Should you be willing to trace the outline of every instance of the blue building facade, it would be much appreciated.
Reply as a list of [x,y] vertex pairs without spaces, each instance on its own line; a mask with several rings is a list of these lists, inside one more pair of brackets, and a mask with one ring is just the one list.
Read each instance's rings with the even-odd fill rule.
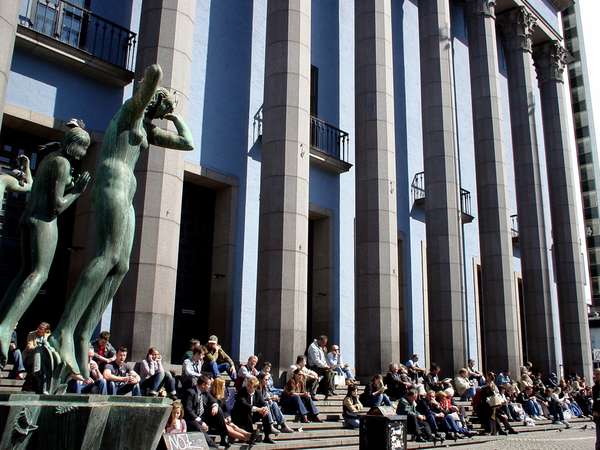
[[[148,179],[144,196],[135,202],[138,212],[159,203],[174,213],[174,234],[141,243],[132,260],[134,267],[101,324],[133,349],[134,357],[141,357],[149,345],[157,345],[176,365],[191,339],[217,334],[234,359],[244,360],[253,353],[278,362],[280,368],[292,363],[296,354],[279,355],[255,346],[261,217],[263,128],[270,124],[262,118],[267,61],[268,0],[191,0],[184,7],[158,1],[162,16],[157,20],[141,1],[80,0],[80,11],[58,1],[56,9],[40,19],[42,1],[21,1],[14,48],[3,106],[2,145],[31,154],[36,144],[58,137],[71,117],[82,118],[97,140],[142,72],[139,52],[152,46],[168,48],[191,48],[191,58],[170,68],[170,80],[183,78],[186,120],[194,134],[195,150],[184,155],[174,170],[180,174],[175,184],[152,191]],[[346,360],[354,365],[357,351],[356,330],[371,318],[355,314],[356,289],[356,167],[357,161],[355,107],[357,55],[354,2],[339,0],[299,1],[310,17],[310,91],[297,94],[310,96],[310,160],[308,206],[308,240],[305,302],[295,305],[306,318],[304,346],[319,334],[329,334],[331,342],[339,343]],[[415,352],[431,364],[433,340],[429,317],[439,298],[432,298],[428,286],[427,216],[423,140],[422,89],[423,51],[418,11],[424,0],[391,0],[371,3],[389,11],[392,56],[397,227],[398,283],[395,308],[399,311],[396,333],[400,348],[389,362],[403,360]],[[469,4],[486,2],[445,0],[449,4],[452,94],[449,100],[454,126],[455,170],[460,192],[459,258],[464,357],[492,366],[485,354],[483,308],[487,288],[482,282],[477,171],[469,45]],[[513,141],[516,123],[511,114],[507,45],[500,25],[496,25],[502,146],[511,249],[515,333],[519,346],[513,360],[536,360],[528,351],[526,297],[523,290],[517,197],[525,194],[515,180]],[[60,306],[93,248],[90,199],[83,197],[63,228],[64,256],[55,262],[57,284],[41,294]],[[541,91],[534,82],[532,120],[535,125],[547,248],[543,250],[549,266],[549,294],[555,370],[563,365],[558,291],[553,250],[553,218],[551,211]],[[568,2],[544,0],[497,0],[495,21],[521,7],[537,21],[531,38],[535,46],[561,41],[560,11]],[[192,33],[179,31],[167,46],[172,24],[168,11],[171,7],[190,19]],[[95,21],[128,32],[116,41],[94,30]],[[138,32],[144,20],[157,24],[158,43]],[[140,235],[153,228],[150,213],[138,215]],[[155,314],[160,325],[126,331]],[[174,260],[173,272],[161,273],[161,254]],[[46,318],[52,311],[30,312],[27,324]],[[583,236],[579,260],[573,261],[587,274]],[[124,54],[106,54],[94,40]],[[385,367],[358,367],[362,375]],[[585,297],[576,299],[583,309],[590,290],[585,284]],[[68,19],[78,40],[64,32]],[[569,129],[567,152],[573,152],[573,135]],[[3,239],[15,239],[15,230],[10,236],[5,226]],[[22,206],[22,200],[10,199],[16,210]],[[146,292],[145,288],[150,279],[158,286]],[[577,235],[582,236],[582,223],[575,223]],[[93,169],[93,149],[86,164]],[[577,186],[578,218],[581,213]]]

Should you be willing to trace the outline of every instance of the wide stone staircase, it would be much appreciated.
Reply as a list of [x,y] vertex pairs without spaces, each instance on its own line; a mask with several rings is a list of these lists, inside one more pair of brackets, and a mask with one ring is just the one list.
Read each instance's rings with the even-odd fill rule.
[[[359,448],[359,430],[351,430],[344,427],[341,414],[342,410],[342,403],[347,389],[336,389],[335,394],[324,401],[323,396],[318,395],[317,408],[318,406],[323,423],[306,423],[294,422],[294,415],[285,415],[288,425],[295,431],[291,433],[284,433],[274,436],[275,444],[268,444],[258,443],[252,448],[277,450],[284,449],[343,449],[354,450]],[[436,447],[457,446],[464,446],[468,448],[477,443],[492,441],[498,441],[501,448],[504,436],[488,436],[480,435],[472,438],[460,439],[456,441],[446,441],[442,444],[438,443]],[[521,433],[537,433],[552,430],[563,429],[565,425],[553,425],[550,420],[538,421],[534,427],[525,426],[521,423],[513,423],[514,428]],[[11,367],[7,366],[0,374],[0,392],[12,392],[21,390],[24,381],[8,379],[8,372]],[[472,408],[469,402],[456,401],[457,406],[464,407],[466,415],[472,423],[474,431],[481,431],[481,427],[473,413]],[[433,443],[421,443],[411,442],[409,435],[408,449],[434,448]],[[569,421],[572,427],[582,427],[590,424],[590,419],[573,419]],[[247,445],[233,444],[231,449],[246,449]],[[364,408],[363,413],[367,412],[369,408]],[[215,441],[219,443],[219,437]],[[362,385],[359,390],[363,390]]]

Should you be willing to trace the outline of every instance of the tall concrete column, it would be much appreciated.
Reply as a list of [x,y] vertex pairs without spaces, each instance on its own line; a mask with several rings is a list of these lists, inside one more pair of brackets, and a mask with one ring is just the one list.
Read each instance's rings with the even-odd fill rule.
[[536,21],[532,14],[523,6],[499,17],[502,26],[508,69],[509,96],[519,229],[519,238],[524,294],[527,358],[544,373],[557,372],[551,312],[551,300],[549,286],[549,273],[540,170],[536,129],[533,71],[533,64],[531,52],[531,38]]
[[1,126],[5,103],[5,97],[12,59],[17,26],[17,22],[20,0],[4,0],[0,2],[0,42],[2,43],[0,46],[0,128]]
[[363,377],[385,369],[390,362],[399,359],[400,349],[397,233],[394,108],[391,8],[391,0],[362,0],[355,2],[355,122],[356,144],[356,274],[357,278],[355,337],[356,363],[358,374]]
[[[152,146],[140,156],[135,173],[138,185],[135,199],[136,223],[135,238],[129,272],[113,303],[112,326],[113,342],[130,345],[131,359],[143,358],[150,346],[158,347],[166,360],[170,360],[174,312],[184,166],[184,156],[183,152]],[[146,66],[158,62],[163,70],[162,86],[177,91],[178,105],[175,111],[185,116],[188,104],[191,72],[194,23],[196,11],[196,0],[145,0],[142,5],[136,71],[136,79],[140,79]],[[162,125],[167,126],[166,120]]]
[[519,333],[516,313],[512,261],[512,240],[510,230],[502,136],[502,120],[498,64],[498,54],[495,25],[495,6],[492,0],[467,0],[467,6],[471,84],[476,170],[478,215],[483,297],[480,301],[483,313],[482,328],[485,360],[483,366],[489,368],[508,368],[516,374],[520,363]]
[[563,75],[566,64],[567,54],[564,48],[557,42],[549,42],[535,48],[534,55],[540,89],[549,189],[550,205],[558,297],[564,370],[568,373],[575,372],[590,377],[592,368],[590,339],[584,287],[584,276],[578,230],[576,199],[579,190],[573,171],[571,152],[575,151],[567,121],[569,112],[566,108]]
[[275,374],[287,369],[296,356],[305,352],[307,340],[307,275],[310,136],[310,92],[311,0],[269,0],[267,12],[267,29],[265,62],[264,121],[262,142],[259,233],[258,278],[256,306],[256,330],[255,347],[265,360],[271,360]]
[[465,364],[466,354],[461,279],[462,275],[461,256],[459,187],[457,177],[456,135],[453,111],[452,48],[450,26],[450,11],[449,0],[428,0],[419,2],[419,20],[424,170],[425,174],[426,205],[427,273],[429,325],[430,361],[440,364],[446,374],[453,373]]

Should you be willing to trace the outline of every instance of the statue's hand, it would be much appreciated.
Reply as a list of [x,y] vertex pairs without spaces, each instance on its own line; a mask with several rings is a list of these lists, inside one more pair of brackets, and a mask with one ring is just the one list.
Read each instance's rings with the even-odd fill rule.
[[19,164],[19,166],[23,169],[29,166],[30,161],[28,157],[26,155],[22,154],[17,157],[17,160]]
[[178,120],[181,120],[178,114],[174,113],[167,113],[169,114],[165,114],[162,118],[169,121],[174,122]]
[[75,183],[73,187],[73,192],[79,194],[83,193],[86,189],[91,179],[89,172],[85,171],[78,178]]

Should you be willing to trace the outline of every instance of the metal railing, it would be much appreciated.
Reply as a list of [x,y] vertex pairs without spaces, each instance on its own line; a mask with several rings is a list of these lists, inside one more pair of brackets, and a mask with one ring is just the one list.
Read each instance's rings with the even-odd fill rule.
[[137,35],[125,27],[104,18],[74,3],[64,0],[22,0],[26,4],[25,15],[20,16],[21,25],[53,38],[66,44],[84,51],[103,61],[113,64],[127,70],[133,70]]
[[343,161],[348,162],[349,141],[349,134],[330,124],[316,117],[311,116],[310,121],[310,142],[311,146],[328,155]]
[[516,214],[510,216],[511,226],[511,235],[513,239],[518,238],[519,236],[519,228],[518,215]]
[[[425,181],[424,172],[419,172],[415,174],[411,183],[411,192],[413,203],[420,201],[425,199],[426,195],[425,188]],[[466,215],[473,217],[472,210],[472,204],[471,193],[467,190],[462,188],[460,189],[461,207],[461,212]]]
[[424,172],[416,173],[411,184],[411,192],[413,200],[413,203],[420,200],[425,199],[425,185]]
[[[310,116],[310,146],[324,153],[329,156],[333,157],[345,162],[349,162],[349,134],[342,130],[314,116]],[[263,129],[263,107],[262,105],[253,117],[253,130],[255,139],[262,135]]]

